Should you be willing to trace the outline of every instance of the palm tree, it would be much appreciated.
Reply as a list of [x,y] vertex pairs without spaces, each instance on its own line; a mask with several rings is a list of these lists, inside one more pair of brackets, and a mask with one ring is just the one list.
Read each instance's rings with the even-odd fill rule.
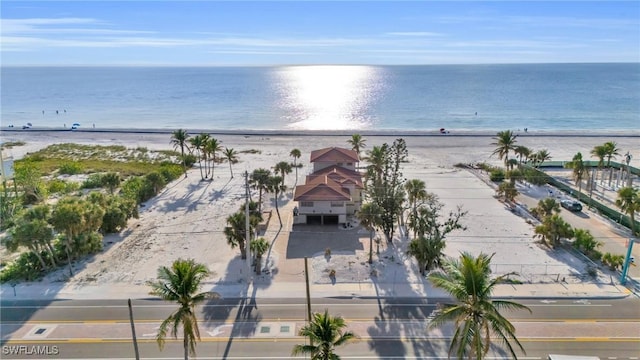
[[607,142],[602,146],[605,148],[607,160],[607,165],[606,165],[609,169],[610,174],[609,177],[609,181],[608,183],[610,187],[612,181],[613,169],[611,166],[611,159],[618,155],[619,155],[619,150],[616,143],[609,141],[611,142]]
[[284,185],[285,175],[289,174],[293,171],[292,170],[291,164],[285,161],[279,161],[273,168],[273,169],[275,173],[279,173],[282,181],[282,185]]
[[227,225],[223,230],[228,243],[231,248],[239,247],[241,255],[241,259],[246,259],[246,250],[245,246],[246,242],[246,216],[244,211],[239,211],[228,216],[226,221]]
[[[32,222],[34,221],[39,222],[41,226],[49,225],[50,223],[51,208],[46,204],[42,205],[37,205],[30,208],[21,216],[23,220]],[[45,235],[41,239],[44,246],[48,253],[53,266],[57,267],[56,257],[54,247],[52,244],[53,237],[49,238],[46,234],[42,234]]]
[[105,174],[101,177],[101,182],[107,186],[109,190],[110,194],[113,194],[115,190],[119,185],[121,182],[121,178],[119,174],[119,173],[114,172],[110,172]]
[[85,226],[85,219],[83,215],[84,210],[76,199],[63,199],[57,203],[52,213],[51,223],[55,230],[64,234],[64,238],[65,250],[67,257],[69,272],[70,276],[73,276],[73,272],[71,263],[72,259],[72,253],[75,236],[79,234]]
[[536,226],[535,231],[535,236],[541,239],[545,244],[550,245],[554,248],[560,245],[560,240],[563,238],[571,238],[574,236],[574,232],[570,224],[564,221],[564,219],[557,214],[552,215],[544,218],[541,225]]
[[[45,219],[30,219],[26,214],[21,217],[9,231],[10,235],[3,243],[9,251],[13,252],[17,250],[19,246],[25,246],[34,254],[42,266],[42,270],[46,270],[50,267],[45,261],[42,252],[46,244],[50,244],[54,237],[52,228]],[[55,260],[52,253],[50,259],[54,268],[56,265]]]
[[295,173],[296,179],[295,184],[297,185],[298,171],[297,158],[298,160],[301,156],[301,153],[299,149],[295,148],[293,149],[292,149],[289,155],[294,158],[293,167],[294,169],[295,167]]
[[161,266],[158,270],[158,280],[146,283],[151,287],[150,294],[159,296],[162,300],[176,302],[180,307],[161,323],[156,339],[161,350],[163,349],[167,333],[170,329],[170,335],[177,339],[178,328],[182,324],[183,335],[184,359],[188,359],[189,354],[195,356],[195,350],[196,340],[201,340],[195,310],[195,306],[207,299],[218,298],[219,294],[208,292],[198,293],[201,281],[210,274],[205,265],[197,263],[192,259],[187,260],[179,259],[173,262],[171,268]]
[[616,199],[616,205],[625,213],[630,217],[630,220],[632,236],[635,236],[636,233],[635,228],[635,212],[640,211],[640,190],[636,190],[631,187],[623,187],[618,192],[618,199]]
[[497,142],[490,144],[498,147],[493,151],[492,155],[498,155],[499,159],[505,160],[504,161],[506,169],[507,165],[509,151],[515,149],[516,136],[511,130],[499,131],[494,139]]
[[424,276],[427,270],[430,270],[437,266],[440,266],[442,260],[444,248],[446,247],[446,243],[443,238],[434,238],[430,239],[423,235],[420,235],[410,241],[406,254],[414,257],[418,263],[418,267],[421,275]]
[[589,230],[581,229],[574,229],[574,241],[573,246],[579,250],[583,251],[584,253],[588,255],[590,254],[599,247],[602,246],[602,243],[596,240],[594,236],[591,234]]
[[404,185],[406,191],[408,203],[413,215],[415,216],[418,205],[417,202],[421,200],[426,200],[429,195],[426,190],[426,186],[424,181],[417,179],[412,179],[407,181]]
[[[594,147],[591,151],[591,155],[598,158],[598,171],[601,172],[601,170],[604,165],[604,159],[607,155],[607,148],[602,145],[599,145]],[[602,181],[602,174],[600,174],[600,178]]]
[[158,172],[154,171],[149,173],[144,177],[146,181],[152,187],[154,195],[158,194],[158,193],[166,184],[165,178]]
[[366,147],[366,140],[359,134],[353,134],[351,138],[352,139],[347,140],[347,143],[351,145],[353,150],[357,153],[359,158],[361,150]]
[[173,132],[171,136],[171,142],[173,145],[175,151],[179,147],[181,151],[181,156],[183,167],[184,172],[186,176],[185,151],[184,153],[185,146],[188,150],[187,142],[189,138],[189,135],[186,130],[178,129]]
[[260,275],[262,268],[262,257],[269,247],[269,243],[263,236],[257,239],[253,239],[250,243],[250,247],[251,251],[255,256],[256,262],[255,266],[256,274]]
[[540,220],[552,215],[560,213],[560,205],[554,198],[549,197],[544,199],[539,200],[538,205],[534,208],[531,211],[534,216]]
[[492,257],[482,253],[477,258],[466,252],[461,254],[460,260],[448,259],[443,262],[443,271],[430,274],[429,278],[435,286],[443,289],[453,296],[457,303],[445,305],[444,309],[433,318],[429,326],[433,328],[449,322],[454,322],[456,329],[449,350],[449,355],[455,353],[457,358],[483,359],[489,350],[492,337],[497,337],[507,346],[512,358],[517,359],[511,340],[525,353],[524,349],[515,335],[516,329],[500,312],[504,310],[525,310],[532,312],[528,307],[512,301],[492,299],[492,293],[496,285],[505,281],[508,277],[517,274],[511,273],[492,278],[490,264]]
[[224,157],[229,163],[231,178],[233,178],[232,164],[236,164],[238,161],[238,156],[237,158],[238,153],[232,148],[228,148],[226,146],[223,152]]
[[367,203],[362,205],[359,212],[357,214],[358,220],[360,221],[360,225],[369,231],[370,239],[369,258],[368,263],[372,264],[373,235],[375,231],[375,227],[379,222],[378,216],[380,210],[375,203]]
[[419,268],[421,274],[424,275],[427,270],[431,270],[435,267],[440,265],[443,255],[443,251],[446,245],[445,239],[448,234],[455,230],[467,230],[460,222],[461,218],[467,214],[459,207],[456,212],[450,212],[447,218],[442,221],[441,211],[443,207],[435,195],[424,205],[419,207],[415,215],[413,213],[409,218],[409,228],[414,232],[414,238],[409,244],[407,254],[416,258]]
[[309,323],[299,330],[299,335],[308,337],[311,345],[295,345],[292,352],[294,356],[301,354],[309,354],[312,360],[338,360],[341,358],[334,353],[336,347],[343,345],[357,337],[350,331],[344,331],[347,325],[343,318],[339,316],[333,317],[328,314],[328,310],[325,310],[324,314],[320,313],[314,313],[312,318]]
[[194,137],[190,138],[189,141],[193,149],[195,150],[197,154],[196,155],[198,159],[201,178],[203,180],[205,179],[202,168],[202,163],[204,156],[203,157],[204,152],[203,149],[205,145],[205,139],[204,134],[199,134]]
[[222,150],[220,143],[217,139],[207,136],[207,140],[205,144],[205,151],[211,163],[210,169],[211,178],[213,181],[215,163],[217,159],[216,158],[216,154]]
[[250,176],[249,184],[251,185],[252,189],[259,191],[259,198],[258,202],[259,206],[259,210],[261,213],[262,203],[262,198],[263,192],[266,192],[268,188],[269,179],[271,176],[270,170],[262,168],[259,168],[254,170]]
[[519,161],[521,164],[524,160],[528,159],[532,152],[533,151],[529,148],[525,146],[521,145],[516,145],[513,150],[516,155],[519,159]]
[[[367,176],[373,175],[376,180],[381,178],[382,174],[384,170],[385,158],[385,150],[380,146],[374,146],[369,152],[368,150],[368,155],[364,159],[368,161],[370,165],[368,166],[367,171],[368,169]],[[370,171],[373,174],[369,174]]]
[[502,182],[498,187],[497,191],[497,195],[512,206],[515,200],[519,193],[514,183],[515,182]]
[[280,194],[286,191],[287,187],[285,186],[281,177],[279,176],[270,176],[267,182],[267,187],[268,191],[274,194],[274,202],[280,225],[282,227],[282,222],[281,217],[279,212],[278,199]]
[[551,159],[551,155],[549,153],[547,149],[543,149],[541,150],[540,150],[534,154],[534,162],[537,168],[543,163],[546,161]]
[[572,161],[565,164],[565,167],[573,169],[572,174],[573,178],[575,182],[578,187],[578,191],[580,194],[581,190],[582,181],[586,178],[588,183],[588,170],[583,160],[581,152],[577,152],[572,159]]

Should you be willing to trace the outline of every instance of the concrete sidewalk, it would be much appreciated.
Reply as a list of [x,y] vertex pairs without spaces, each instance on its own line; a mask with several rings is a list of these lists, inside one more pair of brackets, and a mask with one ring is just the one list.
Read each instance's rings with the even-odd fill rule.
[[[155,297],[148,294],[149,287],[142,285],[93,285],[77,286],[61,284],[50,286],[31,284],[27,285],[19,284],[14,288],[4,283],[1,288],[0,296],[1,300],[27,299],[146,299]],[[496,286],[494,298],[527,299],[537,298],[544,299],[610,299],[623,298],[633,294],[630,290],[618,284],[598,284],[592,283],[570,284],[556,283],[552,284],[504,284]],[[394,284],[364,282],[360,283],[310,284],[310,293],[312,298],[333,297],[371,297],[392,298],[396,297],[445,298],[450,296],[442,290],[423,284],[398,283]],[[306,298],[305,282],[278,282],[268,285],[239,283],[231,285],[220,285],[212,283],[204,283],[201,289],[217,292],[228,298],[246,297],[265,298]]]

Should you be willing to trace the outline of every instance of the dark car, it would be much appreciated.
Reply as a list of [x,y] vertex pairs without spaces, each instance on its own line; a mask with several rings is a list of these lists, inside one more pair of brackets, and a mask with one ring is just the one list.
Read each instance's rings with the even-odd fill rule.
[[582,206],[580,202],[573,200],[563,200],[560,202],[562,207],[568,210],[576,212],[582,211]]

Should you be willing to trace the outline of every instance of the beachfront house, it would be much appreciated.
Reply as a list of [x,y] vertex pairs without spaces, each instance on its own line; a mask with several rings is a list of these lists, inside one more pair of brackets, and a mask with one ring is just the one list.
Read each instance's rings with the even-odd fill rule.
[[295,190],[294,199],[297,203],[296,209],[294,213],[295,223],[314,224],[347,224],[350,216],[352,216],[360,209],[363,189],[362,176],[356,169],[359,159],[355,151],[343,148],[331,147],[312,151],[310,158],[312,165],[313,172],[306,177],[305,184],[297,186]]

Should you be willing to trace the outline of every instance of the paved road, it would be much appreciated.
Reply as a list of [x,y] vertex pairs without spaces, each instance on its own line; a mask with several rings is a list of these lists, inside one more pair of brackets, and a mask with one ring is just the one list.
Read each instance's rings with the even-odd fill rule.
[[[126,301],[57,301],[49,304],[41,301],[6,302],[2,303],[1,321],[2,325],[3,358],[38,358],[24,353],[28,351],[58,352],[57,358],[128,358],[132,356],[131,334]],[[615,356],[620,360],[640,355],[640,300],[633,298],[621,300],[534,300],[522,302],[531,307],[533,313],[522,312],[508,313],[527,352],[525,359],[540,359],[550,352],[577,354],[593,354],[604,357]],[[303,299],[259,299],[255,302],[227,298],[223,301],[215,301],[198,308],[198,316],[203,340],[198,346],[199,359],[238,358],[287,359],[293,345],[305,341],[295,333],[305,322],[306,306]],[[329,307],[331,314],[339,314],[346,318],[350,329],[360,336],[360,341],[338,351],[346,358],[406,358],[446,358],[448,344],[452,332],[450,328],[427,330],[426,323],[437,306],[438,299],[418,299],[412,298],[389,301],[373,299],[313,299],[313,311],[321,311]],[[181,356],[180,342],[169,342],[164,351],[159,351],[153,339],[160,321],[173,310],[176,306],[156,301],[134,301],[134,314],[143,358],[177,358]],[[494,351],[491,356],[500,358],[500,352]]]
[[[595,213],[584,206],[582,212],[571,212],[561,207],[561,215],[563,219],[573,227],[588,230],[599,241],[603,243],[599,250],[604,253],[609,252],[613,254],[626,255],[627,250],[625,244],[627,243],[628,235],[621,227],[619,228],[608,220]],[[521,194],[518,198],[519,202],[526,205],[529,209],[537,206],[539,200],[549,196],[549,190],[553,191],[554,196],[558,201],[562,198],[568,197],[558,190],[548,185],[537,187],[539,186],[523,187],[520,188]],[[637,260],[635,265],[629,268],[629,276],[640,281],[640,266],[636,266],[638,262]],[[633,253],[636,259],[640,259],[640,244],[634,244]]]

